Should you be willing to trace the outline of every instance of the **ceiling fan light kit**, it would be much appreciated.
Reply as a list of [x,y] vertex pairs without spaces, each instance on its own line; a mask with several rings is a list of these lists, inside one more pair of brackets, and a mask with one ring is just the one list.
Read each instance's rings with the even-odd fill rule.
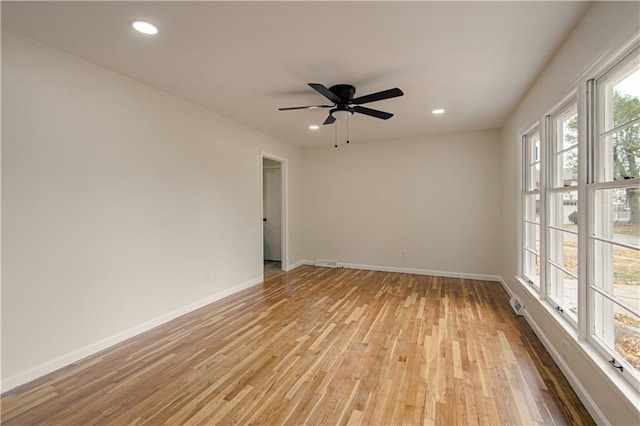
[[331,114],[335,119],[339,121],[346,120],[353,112],[346,110],[336,110],[331,113]]
[[[280,111],[306,109],[331,108],[328,115],[323,124],[325,125],[332,124],[337,121],[348,121],[349,117],[355,113],[358,113],[385,120],[391,118],[394,114],[387,112],[361,106],[363,104],[379,101],[401,96],[404,94],[401,89],[397,88],[390,89],[355,98],[356,89],[353,85],[345,84],[340,84],[332,86],[328,88],[319,83],[308,83],[308,85],[333,103],[332,105],[314,105],[294,107],[287,107],[279,108]],[[335,147],[337,147],[337,135]],[[349,142],[347,133],[347,144]]]

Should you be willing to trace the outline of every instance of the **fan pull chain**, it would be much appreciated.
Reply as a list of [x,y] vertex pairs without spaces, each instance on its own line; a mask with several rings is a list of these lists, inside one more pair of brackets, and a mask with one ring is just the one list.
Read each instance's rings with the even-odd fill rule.
[[[341,121],[336,121],[334,125],[334,147],[338,149],[338,130],[339,122]],[[350,144],[349,135],[349,131],[350,115],[346,117],[346,144]],[[343,121],[345,120],[340,120]]]
[[350,143],[349,138],[349,126],[350,120],[350,116],[351,115],[347,116],[347,131],[346,144],[348,144]]

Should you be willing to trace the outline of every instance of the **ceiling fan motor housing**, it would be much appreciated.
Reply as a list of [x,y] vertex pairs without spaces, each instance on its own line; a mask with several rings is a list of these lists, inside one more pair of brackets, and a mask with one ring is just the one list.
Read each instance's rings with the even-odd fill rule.
[[330,87],[329,90],[337,96],[346,103],[352,100],[355,94],[356,90],[354,86],[346,84],[339,84]]

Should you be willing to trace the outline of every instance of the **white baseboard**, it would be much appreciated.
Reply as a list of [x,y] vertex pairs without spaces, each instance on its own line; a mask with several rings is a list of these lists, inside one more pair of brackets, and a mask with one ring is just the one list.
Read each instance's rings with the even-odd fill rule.
[[298,267],[305,265],[313,265],[314,262],[310,260],[301,260],[292,264],[288,265],[287,271],[290,271]]
[[340,265],[345,268],[354,269],[370,270],[386,272],[392,272],[443,277],[468,279],[488,281],[501,281],[500,277],[496,275],[489,275],[465,273],[445,271],[439,271],[422,269],[410,268],[393,267],[373,265],[357,264],[341,263]]
[[[411,274],[436,276],[441,277],[458,278],[500,282],[502,280],[500,276],[496,275],[473,274],[447,271],[440,271],[412,268],[405,268],[385,266],[361,264],[339,263],[339,267],[351,269],[371,270],[375,271],[404,273]],[[302,260],[291,265],[289,270],[290,270],[303,265],[313,265],[316,263],[312,260]]]
[[0,387],[3,393],[45,375],[92,355],[98,352],[181,316],[240,291],[262,282],[262,278],[258,277],[205,298],[170,312],[94,343],[88,345],[22,372],[2,380]]
[[499,281],[503,288],[508,294],[510,298],[514,296],[514,294],[510,287],[509,287],[503,279],[502,277],[499,277]]

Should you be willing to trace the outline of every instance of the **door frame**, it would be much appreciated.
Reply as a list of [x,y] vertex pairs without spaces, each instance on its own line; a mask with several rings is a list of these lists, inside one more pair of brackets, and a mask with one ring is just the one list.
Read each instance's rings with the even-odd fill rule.
[[[264,158],[275,161],[280,162],[281,188],[281,243],[281,267],[283,271],[289,270],[288,239],[288,168],[287,159],[261,150],[260,163],[260,197],[261,201],[260,205],[261,209],[259,218],[261,225],[264,212]],[[260,261],[264,263],[264,226],[261,226],[261,236],[260,247],[261,257]],[[264,281],[264,268],[262,268],[262,276]]]

